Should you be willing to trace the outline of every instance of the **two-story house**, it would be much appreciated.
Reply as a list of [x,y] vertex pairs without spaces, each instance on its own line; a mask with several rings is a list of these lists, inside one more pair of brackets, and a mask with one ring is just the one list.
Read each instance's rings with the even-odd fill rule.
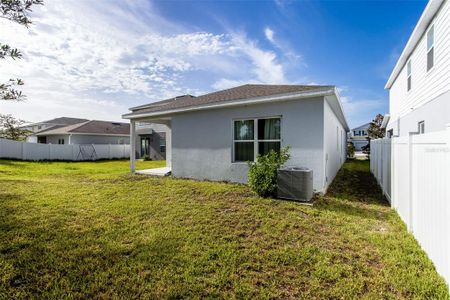
[[361,151],[364,149],[361,149],[369,144],[368,134],[368,130],[370,123],[366,123],[366,124],[360,126],[352,129],[349,133],[349,136],[348,141],[353,143],[354,146],[356,151]]
[[405,136],[411,132],[424,133],[444,130],[446,125],[450,122],[450,4],[448,0],[430,0],[418,22],[389,78],[385,88],[390,90],[390,114],[386,116],[385,121],[388,136]]

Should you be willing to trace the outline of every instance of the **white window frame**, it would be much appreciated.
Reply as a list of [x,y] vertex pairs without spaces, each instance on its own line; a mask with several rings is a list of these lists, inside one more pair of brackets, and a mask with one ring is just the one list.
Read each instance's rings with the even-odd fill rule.
[[412,89],[412,59],[408,60],[406,68],[407,70],[407,92],[410,92]]
[[59,138],[58,140],[58,144],[63,145],[65,144],[65,139],[63,138]]
[[[232,127],[231,125],[232,133],[232,152],[231,150],[232,158],[232,164],[245,164],[248,162],[236,161],[235,158],[235,142],[254,142],[254,161],[256,161],[259,151],[259,142],[280,142],[280,149],[282,146],[282,126],[283,128],[282,116],[271,116],[269,117],[245,118],[238,118],[232,119]],[[265,120],[267,119],[280,119],[280,139],[276,139],[266,140],[265,139],[261,140],[258,139],[258,120]],[[253,140],[235,140],[234,132],[235,130],[234,126],[236,121],[247,121],[249,120],[253,120],[253,127],[254,125],[253,132]]]
[[[435,33],[436,33],[434,24],[432,24],[427,31],[426,36],[426,65],[427,73],[433,70],[435,66],[436,59],[435,46]],[[428,67],[428,55],[431,50],[433,50],[433,64],[431,68],[429,70]],[[428,36],[431,31],[433,31],[433,39],[432,44],[429,48],[428,43]]]

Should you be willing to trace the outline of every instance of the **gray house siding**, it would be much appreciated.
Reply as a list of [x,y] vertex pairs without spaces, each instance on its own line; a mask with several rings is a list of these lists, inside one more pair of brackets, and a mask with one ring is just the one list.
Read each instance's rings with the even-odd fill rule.
[[291,158],[287,165],[293,165],[307,167],[314,170],[314,189],[318,191],[324,190],[324,113],[324,97],[311,99],[303,99],[296,101],[290,101],[278,103],[270,103],[231,108],[226,108],[204,111],[188,112],[174,115],[172,119],[172,174],[176,177],[180,177],[200,179],[219,180],[246,183],[248,168],[247,163],[232,163],[232,145],[233,119],[248,118],[259,118],[281,116],[281,146],[291,146]]
[[166,152],[161,152],[160,146],[160,142],[161,140],[166,138],[166,132],[154,132],[150,134],[146,133],[141,133],[137,135],[136,142],[136,158],[142,158],[141,139],[144,138],[148,138],[150,142],[149,145],[150,154],[149,155],[152,160],[162,160],[166,159]]
[[[130,140],[128,136],[112,136],[90,135],[86,135],[72,134],[70,138],[70,144],[129,144]],[[58,144],[60,139],[64,139],[64,144],[69,144],[69,135],[68,134],[64,135],[50,135],[46,136],[46,144]]]
[[149,155],[152,160],[165,160],[168,148],[166,145],[166,152],[162,152],[160,145],[161,140],[165,140],[169,129],[166,125],[162,124],[150,123],[138,123],[136,131],[136,141],[135,148],[136,158],[142,158],[141,139],[144,138],[148,138],[150,142],[149,143],[149,148],[150,152]]
[[71,137],[71,144],[129,144],[130,140],[129,136],[113,136],[91,135],[83,135],[73,134]]

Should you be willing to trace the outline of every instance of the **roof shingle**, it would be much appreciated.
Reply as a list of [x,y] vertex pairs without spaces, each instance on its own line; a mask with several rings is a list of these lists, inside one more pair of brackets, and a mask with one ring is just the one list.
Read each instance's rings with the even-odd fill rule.
[[197,97],[189,95],[186,95],[164,100],[133,108],[131,108],[132,113],[140,113],[159,112],[163,111],[204,105],[209,104],[214,104],[223,102],[248,99],[262,97],[287,94],[301,92],[326,90],[335,87],[328,85],[272,85],[250,84],[240,86],[203,95]]

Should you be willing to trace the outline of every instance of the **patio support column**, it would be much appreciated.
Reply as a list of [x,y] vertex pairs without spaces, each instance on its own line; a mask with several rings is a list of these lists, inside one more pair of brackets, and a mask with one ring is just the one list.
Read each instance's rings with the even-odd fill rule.
[[131,173],[135,173],[135,168],[136,146],[136,136],[135,125],[135,121],[130,119],[130,169]]
[[166,124],[168,128],[168,132],[166,134],[166,167],[170,168],[171,170],[172,166],[172,134],[171,121],[170,121]]

